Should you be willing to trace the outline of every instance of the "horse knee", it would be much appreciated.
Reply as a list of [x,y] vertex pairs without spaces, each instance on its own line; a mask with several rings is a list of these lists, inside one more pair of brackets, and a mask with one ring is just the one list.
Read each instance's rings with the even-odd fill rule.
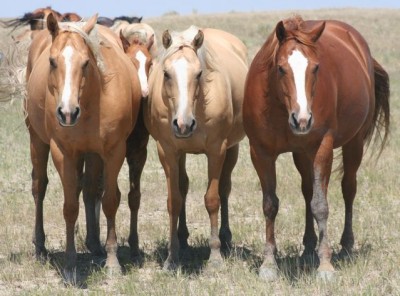
[[323,198],[316,198],[314,197],[311,202],[311,208],[313,215],[317,221],[325,220],[328,218],[329,214],[329,210],[327,201]]
[[218,212],[220,207],[220,199],[218,195],[214,196],[215,195],[208,195],[206,194],[204,198],[205,204],[205,206],[209,214],[212,213]]
[[263,208],[264,216],[269,219],[275,219],[279,209],[279,199],[275,196],[277,195],[264,195],[263,202]]

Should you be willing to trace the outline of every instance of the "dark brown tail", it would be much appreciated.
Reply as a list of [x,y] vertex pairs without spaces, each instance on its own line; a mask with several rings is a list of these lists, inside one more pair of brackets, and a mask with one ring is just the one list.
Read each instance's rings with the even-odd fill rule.
[[390,88],[389,75],[378,62],[374,58],[374,67],[375,89],[375,109],[373,117],[373,122],[364,139],[366,146],[367,146],[371,143],[374,133],[375,137],[373,141],[373,144],[380,142],[380,147],[378,157],[381,153],[387,142],[389,133],[390,119],[390,104],[389,100],[390,94]]

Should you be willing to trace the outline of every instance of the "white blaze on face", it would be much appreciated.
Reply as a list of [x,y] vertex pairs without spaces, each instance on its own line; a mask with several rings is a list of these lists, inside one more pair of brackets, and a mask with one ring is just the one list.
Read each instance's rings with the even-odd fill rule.
[[309,112],[307,107],[306,86],[306,81],[305,79],[308,62],[307,58],[298,50],[294,50],[288,59],[288,62],[293,71],[295,84],[297,95],[297,102],[300,108],[298,116],[300,118],[309,118]]
[[149,90],[148,89],[148,78],[146,72],[146,57],[143,53],[142,51],[138,51],[135,57],[139,62],[139,65],[138,74],[141,86],[142,94],[143,97],[147,97],[148,95]]
[[64,88],[62,92],[62,97],[63,111],[66,112],[70,112],[69,107],[69,102],[71,98],[72,92],[72,58],[74,51],[74,49],[70,46],[68,46],[63,49],[62,56],[64,57],[65,67],[65,73]]
[[188,106],[188,63],[186,59],[185,58],[181,58],[175,61],[174,61],[172,65],[175,71],[177,79],[177,82],[179,94],[179,104],[177,112],[178,126],[181,126],[183,123],[183,118],[185,113]]

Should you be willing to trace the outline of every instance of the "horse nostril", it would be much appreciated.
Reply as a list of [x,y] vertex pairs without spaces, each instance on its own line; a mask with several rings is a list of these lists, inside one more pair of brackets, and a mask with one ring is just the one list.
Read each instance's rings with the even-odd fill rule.
[[62,113],[62,108],[60,105],[59,108],[58,106],[56,110],[57,116],[57,117],[61,119],[61,120],[65,120],[65,116],[63,112]]
[[195,129],[196,125],[196,120],[194,119],[193,118],[192,123],[190,127],[190,131],[193,131]]
[[173,120],[173,125],[178,128],[179,128],[178,124],[178,120],[176,119]]
[[71,117],[75,120],[79,117],[80,113],[80,107],[76,107],[75,110],[71,115]]
[[292,121],[295,127],[298,127],[299,125],[298,120],[297,122],[296,114],[294,112],[291,114],[292,120]]

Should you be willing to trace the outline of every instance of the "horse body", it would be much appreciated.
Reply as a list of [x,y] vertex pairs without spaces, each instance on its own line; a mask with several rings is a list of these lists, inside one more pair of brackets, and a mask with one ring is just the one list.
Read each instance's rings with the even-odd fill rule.
[[[280,204],[275,192],[276,188],[275,162],[279,154],[292,151],[295,164],[302,177],[302,190],[306,203],[306,226],[303,241],[305,248],[304,255],[312,254],[317,244],[317,237],[314,230],[313,217],[316,219],[320,235],[318,254],[320,260],[319,273],[324,276],[330,275],[334,270],[330,262],[331,256],[326,227],[328,215],[327,191],[333,158],[333,149],[342,147],[343,163],[343,171],[342,190],[346,208],[345,225],[341,242],[344,252],[351,252],[354,242],[352,227],[352,207],[356,191],[356,173],[362,160],[364,145],[370,141],[375,128],[384,128],[383,146],[385,142],[389,123],[389,93],[388,76],[381,66],[371,56],[367,43],[359,33],[349,25],[336,21],[319,22],[315,21],[304,21],[300,18],[292,18],[279,23],[256,56],[249,70],[247,78],[243,108],[244,126],[250,142],[252,160],[260,179],[263,193],[263,207],[266,220],[266,236],[265,259],[259,274],[265,278],[275,277],[277,270],[273,255],[276,251],[274,232],[274,221]],[[381,87],[385,89],[383,93],[378,92]]]
[[[117,183],[117,177],[125,156],[126,140],[133,128],[136,121],[140,102],[140,87],[136,71],[122,50],[122,45],[116,35],[101,26],[95,27],[96,17],[92,17],[81,29],[70,25],[61,28],[51,14],[48,19],[48,29],[35,38],[29,54],[27,72],[27,96],[25,107],[31,142],[31,155],[33,167],[32,180],[32,190],[36,205],[36,218],[34,240],[37,256],[45,255],[42,206],[47,182],[46,168],[49,150],[62,181],[64,192],[64,216],[67,228],[67,246],[66,250],[67,262],[66,270],[70,273],[76,264],[76,252],[74,244],[74,227],[78,213],[78,197],[83,185],[84,200],[86,207],[88,233],[87,244],[90,250],[97,253],[101,252],[99,242],[98,217],[94,217],[94,213],[98,214],[99,206],[98,202],[102,196],[103,210],[107,218],[107,239],[106,243],[107,259],[106,266],[112,269],[119,268],[116,252],[115,215],[119,204],[120,194]],[[85,163],[85,175],[83,179],[83,167]],[[91,33],[96,37],[91,40]],[[104,177],[104,192],[102,181]]]
[[[247,71],[246,48],[241,41],[228,33],[212,29],[199,30],[194,26],[183,32],[170,34],[167,30],[163,36],[163,44],[166,50],[152,70],[149,79],[150,91],[148,100],[144,105],[144,117],[146,126],[152,136],[156,140],[160,159],[166,174],[168,191],[168,209],[170,216],[170,234],[169,255],[164,265],[166,269],[173,268],[178,260],[179,244],[186,247],[188,235],[184,205],[188,188],[188,179],[185,167],[186,153],[203,153],[207,155],[208,163],[209,184],[205,196],[205,204],[210,216],[211,230],[210,244],[211,250],[210,260],[217,263],[222,259],[219,250],[221,242],[218,236],[218,213],[221,199],[222,206],[221,213],[222,218],[220,236],[224,243],[229,243],[231,236],[228,221],[227,199],[231,189],[230,176],[238,156],[238,143],[244,136],[241,112],[244,82]],[[179,229],[176,229],[179,215]]]

